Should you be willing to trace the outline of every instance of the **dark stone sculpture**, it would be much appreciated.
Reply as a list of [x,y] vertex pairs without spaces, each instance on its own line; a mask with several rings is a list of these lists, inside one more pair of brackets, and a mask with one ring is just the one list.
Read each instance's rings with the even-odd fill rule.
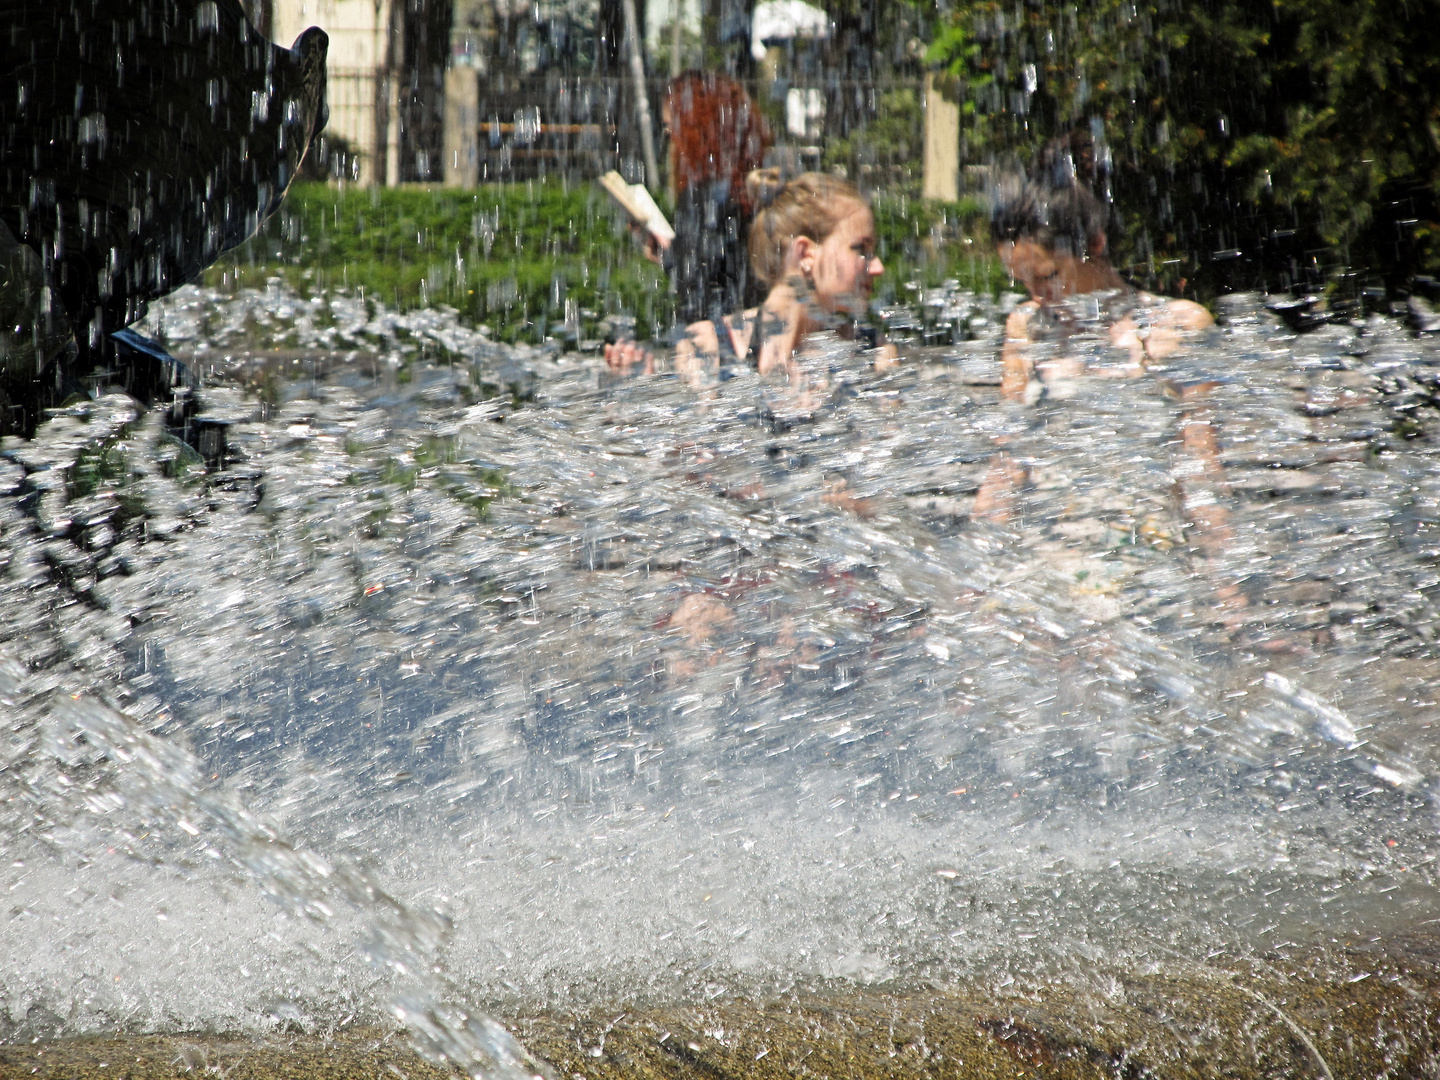
[[269,42],[249,23],[238,0],[0,0],[0,343],[0,433],[30,431],[44,406],[56,404],[79,387],[78,378],[98,369],[144,400],[164,396],[166,378],[147,353],[112,336],[144,315],[146,303],[195,278],[221,254],[251,236],[278,205],[325,120],[325,33],[311,27],[288,49]]

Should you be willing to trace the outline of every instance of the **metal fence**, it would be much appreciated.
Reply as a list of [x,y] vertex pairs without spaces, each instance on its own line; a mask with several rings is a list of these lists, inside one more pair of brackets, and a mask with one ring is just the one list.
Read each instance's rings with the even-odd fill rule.
[[[613,168],[633,182],[643,177],[642,155],[632,80],[619,77],[569,76],[553,72],[539,75],[480,77],[477,98],[474,178],[480,182],[524,180],[554,175],[585,181]],[[879,82],[816,79],[813,85],[795,86],[783,80],[747,82],[747,91],[766,115],[778,144],[794,164],[813,168],[822,164],[825,148],[864,129],[882,113],[881,104],[889,91],[903,89],[918,97],[922,86],[916,79]],[[868,186],[882,186],[918,170],[923,121],[917,107],[913,115],[912,150],[902,160],[861,162]],[[647,79],[651,116],[658,122],[669,79]]]
[[[325,164],[331,175],[370,182],[417,178],[469,183],[561,178],[581,183],[614,168],[632,182],[643,177],[643,160],[632,79],[620,76],[577,75],[554,71],[531,74],[462,72],[464,79],[447,79],[448,94],[464,86],[465,108],[449,108],[447,123],[469,129],[445,134],[445,145],[428,150],[429,163],[390,161],[403,150],[395,131],[398,112],[377,72],[364,69],[331,69],[329,81],[331,159]],[[821,75],[805,83],[783,80],[748,80],[746,88],[771,125],[779,154],[791,167],[841,166],[867,189],[919,181],[923,121],[918,104],[923,85],[917,80],[858,81]],[[888,138],[894,139],[898,119],[909,146],[878,148],[864,140],[867,125],[884,120]],[[651,114],[657,127],[669,80],[660,76],[646,80]],[[887,116],[884,104],[896,90],[909,92],[916,105],[902,117]],[[841,139],[849,139],[850,156],[832,153]]]

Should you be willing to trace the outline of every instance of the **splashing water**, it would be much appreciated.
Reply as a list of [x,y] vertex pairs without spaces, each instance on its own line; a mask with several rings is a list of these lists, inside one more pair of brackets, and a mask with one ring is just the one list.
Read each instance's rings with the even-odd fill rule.
[[1008,983],[1096,965],[1202,959],[1218,949],[1286,956],[1417,927],[1440,914],[1434,892],[1435,527],[1440,509],[1423,402],[1436,347],[1383,320],[1295,336],[1253,299],[1231,298],[1226,327],[1152,377],[1058,382],[1033,408],[997,402],[999,317],[983,297],[945,298],[978,339],[918,352],[899,370],[876,374],[848,342],[821,338],[806,357],[804,390],[739,371],[698,393],[669,376],[612,382],[590,357],[495,344],[439,309],[399,315],[345,296],[305,300],[275,288],[230,296],[182,290],[151,317],[179,354],[212,376],[197,418],[218,469],[119,394],[74,407],[6,450],[3,478],[5,792],[12,917],[0,941],[10,1032],[338,1024],[354,1016],[400,1015],[428,1051],[481,1075],[526,1076],[540,1067],[500,1027],[459,1002],[693,1000],[827,984]]

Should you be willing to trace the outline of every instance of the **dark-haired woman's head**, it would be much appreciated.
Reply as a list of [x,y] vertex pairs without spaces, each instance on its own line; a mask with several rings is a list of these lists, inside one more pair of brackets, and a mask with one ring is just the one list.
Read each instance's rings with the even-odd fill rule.
[[1028,239],[1054,252],[1081,258],[1103,255],[1107,247],[1108,207],[1073,177],[1068,183],[1054,183],[1054,176],[1042,173],[1034,179],[1014,187],[1007,197],[1002,194],[992,205],[991,226],[992,238],[998,243]]
[[1095,170],[1093,142],[1068,136],[1048,143],[1038,156],[1030,179],[1016,172],[1001,174],[995,183],[991,212],[991,232],[999,255],[1013,277],[1027,287],[1035,299],[1047,302],[1077,291],[1091,281],[1113,282],[1119,280],[1108,260],[1108,205],[1095,196],[1082,178]]

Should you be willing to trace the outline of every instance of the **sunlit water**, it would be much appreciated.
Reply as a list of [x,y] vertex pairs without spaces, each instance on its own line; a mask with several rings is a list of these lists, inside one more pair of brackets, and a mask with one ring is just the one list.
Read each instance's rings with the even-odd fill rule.
[[[212,469],[119,394],[68,411],[0,459],[0,680],[6,704],[4,1018],[11,1038],[94,1030],[332,1024],[434,1002],[674,1001],[828,985],[1017,984],[1062,973],[1233,953],[1305,958],[1440,919],[1434,871],[1440,494],[1429,392],[1440,348],[1388,319],[1294,335],[1255,298],[1229,298],[1226,324],[1142,379],[1071,379],[1029,407],[998,402],[1000,311],[970,297],[944,299],[974,340],[919,350],[888,374],[841,340],[820,340],[805,358],[807,392],[741,371],[699,392],[669,375],[613,381],[594,355],[492,343],[441,310],[399,316],[352,297],[307,301],[278,288],[232,297],[182,290],[148,321],[207,379],[199,417],[227,437],[223,467]],[[1006,523],[973,516],[975,496],[1002,451],[1017,469]],[[1206,460],[1186,431],[1214,423],[1220,457]],[[1217,379],[1200,405],[1184,388]]]

